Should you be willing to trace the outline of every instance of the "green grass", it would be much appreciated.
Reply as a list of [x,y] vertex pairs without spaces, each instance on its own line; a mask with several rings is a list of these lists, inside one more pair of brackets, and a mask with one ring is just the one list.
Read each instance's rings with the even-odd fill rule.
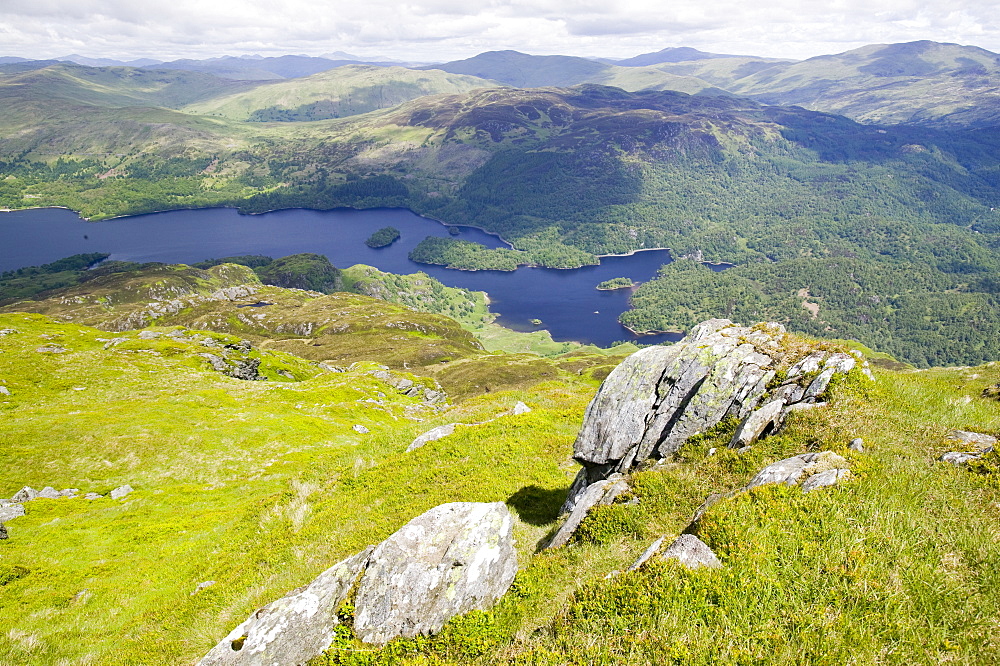
[[[419,512],[443,502],[463,499],[506,500],[527,486],[556,492],[568,483],[570,470],[564,466],[587,395],[562,380],[521,393],[468,402],[444,416],[367,375],[370,365],[345,373],[320,373],[300,359],[304,381],[243,382],[214,373],[183,348],[167,354],[160,339],[105,350],[100,331],[32,315],[2,315],[2,327],[18,331],[1,339],[0,374],[12,395],[3,400],[5,473],[0,495],[9,496],[23,485],[66,487],[103,493],[128,482],[137,490],[125,500],[46,499],[25,505],[29,514],[10,523],[11,539],[2,543],[4,572],[23,566],[29,574],[6,584],[0,599],[0,661],[44,663],[180,663],[204,653],[238,617],[315,575],[339,557],[383,538]],[[454,420],[474,422],[497,416],[520,399],[531,403],[536,411],[473,428],[409,454],[403,453],[412,438],[436,424]],[[33,351],[43,343],[64,346],[66,353],[46,354]],[[218,584],[192,597],[196,584],[213,579]],[[521,526],[528,544],[540,528]],[[363,424],[372,432],[361,436],[351,428]]]
[[[27,504],[28,515],[9,522],[11,538],[0,544],[0,662],[49,664],[189,664],[257,607],[306,582],[335,561],[381,539],[424,510],[446,501],[506,501],[520,518],[516,533],[522,569],[512,590],[494,609],[453,621],[439,637],[397,642],[378,652],[342,637],[326,663],[591,663],[990,664],[1000,652],[996,638],[999,488],[992,478],[937,462],[949,427],[994,432],[1000,427],[1000,402],[980,397],[982,389],[1000,381],[1000,366],[879,373],[876,384],[854,377],[837,385],[831,406],[794,416],[786,430],[742,455],[724,448],[729,432],[711,432],[684,446],[675,462],[634,475],[631,505],[617,504],[588,516],[578,542],[566,548],[534,554],[557,524],[556,513],[577,466],[568,457],[595,379],[577,376],[578,369],[597,368],[585,353],[552,359],[499,354],[444,365],[466,398],[446,413],[425,407],[366,374],[376,366],[361,363],[348,373],[327,373],[288,355],[269,360],[298,372],[298,381],[242,382],[211,372],[188,343],[156,339],[104,349],[106,333],[32,314],[0,314],[0,327],[18,331],[0,338],[0,378],[13,394],[0,400],[4,425],[2,496],[28,485],[102,492],[129,482],[136,490],[124,500],[40,499]],[[766,463],[810,450],[835,449],[851,461],[851,480],[804,496],[799,489],[760,488],[722,501],[709,510],[696,529],[725,564],[719,571],[689,571],[659,564],[605,580],[607,573],[625,568],[656,536],[680,534],[705,496],[740,488]],[[404,449],[415,436],[441,423],[475,423],[499,416],[521,399],[534,411],[467,428],[408,454]],[[846,451],[848,440],[863,436],[867,452]],[[56,343],[69,351],[55,354],[34,351]],[[503,373],[531,381],[504,384]],[[356,423],[372,430],[364,436],[351,430]],[[217,583],[193,595],[199,581]]]

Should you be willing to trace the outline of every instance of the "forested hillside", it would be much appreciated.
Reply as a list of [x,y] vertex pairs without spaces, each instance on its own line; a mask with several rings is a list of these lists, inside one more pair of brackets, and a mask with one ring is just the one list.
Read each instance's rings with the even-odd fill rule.
[[[916,363],[985,361],[1000,353],[993,275],[1000,269],[995,250],[1000,230],[1000,137],[992,130],[946,131],[907,126],[872,126],[795,107],[767,106],[740,98],[665,92],[628,93],[618,88],[590,85],[567,89],[482,89],[460,94],[422,97],[392,108],[345,119],[272,123],[246,122],[136,105],[156,96],[119,71],[96,70],[100,87],[58,65],[0,79],[0,93],[11,102],[0,141],[0,206],[64,205],[94,218],[189,206],[234,205],[249,213],[289,207],[403,206],[451,223],[472,224],[503,235],[521,254],[481,251],[451,242],[420,249],[423,259],[463,268],[510,268],[521,262],[569,268],[595,262],[595,255],[669,246],[675,255],[739,264],[739,271],[715,277],[723,286],[662,300],[663,289],[649,285],[636,296],[639,308],[626,322],[634,328],[676,328],[727,305],[721,295],[740,274],[752,275],[756,289],[789,303],[804,289],[822,300],[820,312],[762,304],[758,314],[780,319],[801,330],[855,338]],[[159,84],[165,100],[177,106],[208,94],[202,76],[176,72]],[[856,301],[892,304],[888,312],[861,310],[839,292],[847,260],[854,262],[857,287]],[[967,331],[973,342],[958,349],[945,342],[957,327]]]

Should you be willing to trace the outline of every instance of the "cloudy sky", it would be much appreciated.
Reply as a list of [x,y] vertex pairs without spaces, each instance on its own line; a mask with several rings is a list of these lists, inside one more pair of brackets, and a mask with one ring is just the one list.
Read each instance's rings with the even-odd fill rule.
[[275,55],[294,53],[318,55],[335,51],[427,62],[464,58],[486,50],[513,49],[536,54],[561,54],[623,58],[672,46],[689,46],[713,52],[799,58],[838,52],[866,44],[926,39],[974,45],[1000,52],[1000,12],[991,0],[769,0],[760,3],[741,0],[415,0],[408,2],[373,0],[0,0],[0,54],[43,59],[75,53],[90,57],[174,59],[250,54]]

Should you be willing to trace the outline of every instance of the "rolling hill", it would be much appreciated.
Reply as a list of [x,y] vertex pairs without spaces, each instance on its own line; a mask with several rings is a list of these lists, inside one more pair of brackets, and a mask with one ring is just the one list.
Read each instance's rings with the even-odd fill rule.
[[149,68],[160,69],[196,71],[215,75],[221,78],[248,81],[274,80],[307,76],[349,64],[367,64],[371,65],[384,64],[380,61],[374,62],[359,62],[354,59],[336,59],[297,55],[286,55],[267,57],[238,57],[228,56],[200,60],[184,59],[158,63]]
[[469,59],[440,64],[433,67],[446,71],[494,80],[511,86],[523,88],[550,87],[566,87],[586,83],[592,83],[619,87],[629,91],[644,90],[675,90],[692,94],[726,94],[726,92],[693,77],[670,74],[655,67],[624,67],[578,57],[564,56],[536,56],[513,51],[497,51],[480,54]]
[[705,52],[689,47],[669,47],[656,52],[641,54],[630,58],[613,61],[617,66],[639,67],[667,63],[674,63],[705,60],[710,59],[725,59],[738,58],[743,56],[718,54]]
[[862,122],[886,124],[916,124],[940,127],[988,127],[1000,124],[1000,56],[982,48],[924,41],[906,43],[872,45],[835,55],[815,57],[798,63],[779,64],[742,78],[729,87],[730,91],[773,104],[796,105],[811,109],[842,114]]
[[450,74],[434,69],[419,71],[396,66],[347,65],[309,76],[260,85],[249,90],[219,96],[186,106],[183,110],[190,113],[217,116],[243,121],[309,121],[343,117],[391,107],[424,95],[462,93],[478,88],[495,87],[498,83],[469,76]]

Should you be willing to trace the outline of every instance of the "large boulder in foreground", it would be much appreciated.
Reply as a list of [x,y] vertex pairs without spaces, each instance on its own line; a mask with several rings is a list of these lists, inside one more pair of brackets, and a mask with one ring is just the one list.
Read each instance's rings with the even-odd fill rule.
[[410,637],[435,633],[453,616],[492,605],[510,587],[517,570],[517,559],[512,537],[513,519],[504,503],[452,503],[439,506],[414,519],[378,546],[372,554],[357,590],[354,631],[362,641],[381,645],[396,637]]
[[371,547],[354,556],[346,559],[324,572],[311,583],[294,591],[254,612],[247,620],[237,627],[199,662],[199,666],[228,666],[237,664],[250,666],[293,665],[304,664],[310,659],[320,654],[331,645],[335,628],[340,622],[336,611],[346,598],[371,553]]
[[[705,432],[728,417],[740,419],[741,425],[730,446],[746,447],[780,426],[790,407],[816,402],[836,375],[848,372],[859,363],[853,355],[817,350],[792,341],[780,324],[767,323],[745,328],[724,319],[713,319],[697,325],[677,344],[645,348],[631,355],[609,374],[585,413],[584,423],[574,446],[574,458],[584,466],[574,484],[564,509],[571,510],[577,496],[594,483],[617,473],[625,473],[648,458],[668,458],[693,435]],[[785,371],[786,379],[776,386],[771,385],[779,370]]]
[[337,612],[356,584],[354,631],[365,642],[381,645],[394,638],[436,633],[453,616],[475,609],[486,609],[508,590],[518,569],[512,534],[513,519],[504,503],[452,503],[439,506],[410,521],[385,541],[331,567],[311,583],[256,611],[200,660],[199,666],[292,666],[303,664],[331,646],[339,620]]

